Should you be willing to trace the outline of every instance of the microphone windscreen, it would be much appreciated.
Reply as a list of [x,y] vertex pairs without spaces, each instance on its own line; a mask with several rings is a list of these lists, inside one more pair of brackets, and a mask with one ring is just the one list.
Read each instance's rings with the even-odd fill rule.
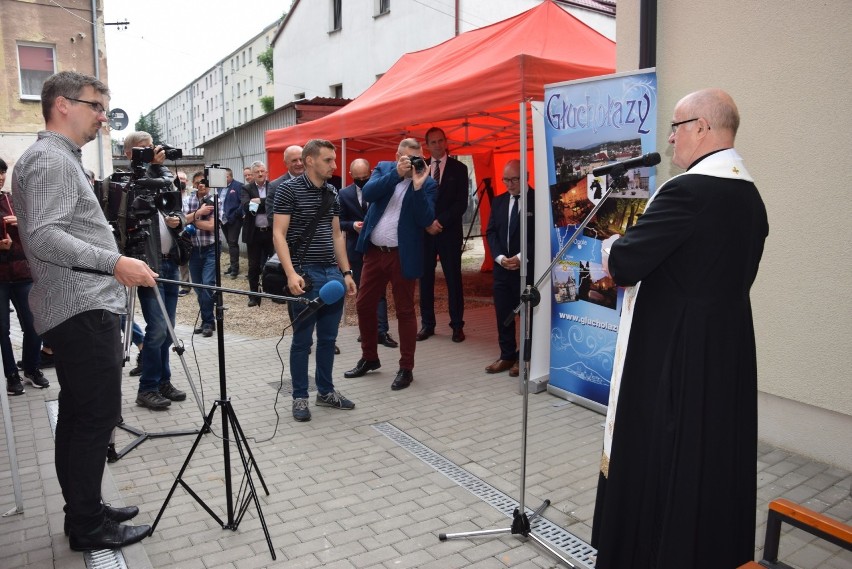
[[646,167],[655,166],[661,162],[661,157],[659,153],[653,152],[654,153],[649,153],[643,156],[643,163]]
[[333,279],[322,286],[319,292],[319,298],[327,305],[332,304],[344,297],[345,289],[342,283]]

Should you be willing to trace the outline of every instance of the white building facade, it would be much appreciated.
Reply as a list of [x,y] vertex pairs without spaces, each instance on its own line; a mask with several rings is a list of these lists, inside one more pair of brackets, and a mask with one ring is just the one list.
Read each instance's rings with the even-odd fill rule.
[[[416,2],[411,0],[295,0],[273,41],[275,77],[275,106],[279,107],[296,100],[315,97],[355,98],[367,89],[405,53],[426,49],[452,38],[457,34],[486,26],[511,17],[538,6],[543,0],[458,0],[458,13],[453,2]],[[556,2],[564,9],[609,39],[615,40],[615,1],[573,0]],[[452,62],[447,62],[448,71],[452,70]]]
[[152,111],[161,130],[162,139],[169,144],[182,149],[189,154],[202,154],[200,146],[205,142],[264,114],[260,98],[273,95],[273,89],[265,68],[257,57],[269,48],[278,25],[276,21],[212,67],[173,96]]

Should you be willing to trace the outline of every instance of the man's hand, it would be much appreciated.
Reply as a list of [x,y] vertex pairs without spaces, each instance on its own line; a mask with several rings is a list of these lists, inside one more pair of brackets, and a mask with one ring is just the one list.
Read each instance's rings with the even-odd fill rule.
[[416,192],[422,187],[426,180],[426,179],[430,177],[429,170],[428,168],[424,168],[421,172],[413,171],[413,177],[412,175],[413,184],[413,188]]
[[173,229],[178,227],[180,224],[180,218],[176,216],[166,216],[164,220],[167,226]]
[[426,231],[431,235],[436,235],[443,231],[443,226],[436,218],[430,226],[426,227]]
[[14,215],[8,215],[3,218],[4,221],[6,225],[15,226],[17,226],[17,217]]
[[2,251],[6,251],[10,250],[12,246],[12,242],[11,238],[7,236],[1,240],[0,241],[0,250]]
[[357,286],[352,275],[347,274],[344,278],[344,284],[346,285],[347,291],[350,296],[355,296],[357,293]]
[[363,222],[361,221],[356,221],[358,222],[353,222],[353,229],[357,232],[355,233],[360,233],[362,230],[363,226]]
[[196,217],[201,217],[209,215],[213,210],[213,206],[209,204],[204,204],[199,207],[196,211]]
[[299,275],[294,272],[286,275],[287,279],[288,288],[290,292],[293,296],[299,296],[305,293],[304,292],[305,280]]
[[115,266],[114,276],[118,282],[125,286],[139,286],[152,287],[156,285],[154,278],[160,276],[152,270],[147,264],[140,260],[129,257],[121,256]]
[[510,270],[520,270],[520,260],[518,256],[514,256],[512,257],[504,257],[500,265],[505,269]]
[[154,148],[154,156],[152,162],[154,164],[164,164],[166,157],[165,152],[161,145]]
[[401,178],[405,178],[412,169],[410,158],[406,154],[399,157],[397,164],[397,170],[398,174]]

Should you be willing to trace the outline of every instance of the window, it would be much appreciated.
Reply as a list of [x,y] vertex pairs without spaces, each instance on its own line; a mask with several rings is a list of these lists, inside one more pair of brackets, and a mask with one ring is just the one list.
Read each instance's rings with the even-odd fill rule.
[[389,13],[390,11],[390,0],[375,0],[375,15],[378,16]]
[[238,124],[242,122],[242,110],[240,109],[238,109]]
[[342,84],[338,84],[336,85],[332,85],[330,86],[331,96],[335,98],[343,98],[343,89]]
[[342,29],[342,0],[331,0],[331,31],[337,31]]
[[40,100],[42,87],[47,78],[56,72],[54,46],[31,44],[18,44],[18,55],[20,87],[21,99]]
[[258,97],[262,97],[262,86],[258,86],[257,91],[257,93]]
[[224,84],[227,85],[228,85],[228,76],[225,76],[224,79]]
[[252,54],[252,47],[249,47],[248,55],[249,61],[250,63],[253,59]]
[[298,93],[294,94],[294,100],[296,100],[296,101],[305,99],[305,94],[303,91],[302,93]]

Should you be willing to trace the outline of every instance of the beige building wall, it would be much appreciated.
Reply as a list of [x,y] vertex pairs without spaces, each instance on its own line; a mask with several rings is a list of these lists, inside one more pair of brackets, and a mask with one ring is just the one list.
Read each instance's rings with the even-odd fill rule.
[[[740,108],[741,124],[736,144],[760,190],[769,213],[770,232],[752,297],[758,350],[760,438],[772,444],[852,470],[852,289],[852,231],[852,191],[847,180],[852,170],[852,75],[848,68],[852,46],[852,2],[841,0],[818,2],[714,0],[710,2],[658,1],[656,65],[659,91],[659,150],[664,159],[657,172],[662,181],[679,171],[670,165],[671,150],[665,138],[675,103],[684,95],[702,87],[720,87],[730,92]],[[618,72],[639,68],[639,2],[619,2],[617,22]]]
[[[5,71],[0,78],[0,154],[7,163],[11,172],[17,158],[35,141],[37,132],[44,129],[40,100],[21,98],[18,65],[18,42],[43,46],[53,46],[56,71],[72,70],[91,75],[95,75],[95,54],[97,50],[100,79],[108,84],[103,23],[103,0],[96,0],[94,15],[91,0],[66,0],[61,5],[14,0],[1,0],[0,5],[0,53]],[[112,171],[109,131],[104,128],[100,139],[86,145],[83,150],[83,165],[94,171],[99,177]],[[11,186],[11,175],[6,184],[7,191]]]

